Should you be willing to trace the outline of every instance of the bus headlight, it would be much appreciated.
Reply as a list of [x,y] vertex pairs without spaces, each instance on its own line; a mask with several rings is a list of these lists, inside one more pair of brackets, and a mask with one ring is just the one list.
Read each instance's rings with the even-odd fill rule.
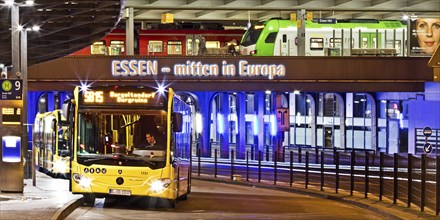
[[65,173],[68,167],[67,162],[62,159],[57,159],[59,160],[54,161],[53,166],[53,172],[58,173]]
[[171,183],[171,179],[158,179],[153,181],[152,181],[150,185],[150,190],[151,190],[156,193],[163,192]]
[[75,182],[76,183],[80,185],[83,189],[90,189],[90,188],[92,181],[91,179],[81,175],[82,174],[74,173],[73,175],[73,179]]

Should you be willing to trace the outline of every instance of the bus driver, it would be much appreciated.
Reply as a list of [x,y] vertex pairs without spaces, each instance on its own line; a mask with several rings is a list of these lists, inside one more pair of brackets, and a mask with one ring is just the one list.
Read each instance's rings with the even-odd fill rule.
[[151,148],[157,146],[157,145],[155,137],[151,132],[147,132],[145,135],[146,139],[143,143],[135,147],[135,150],[145,150],[149,148]]

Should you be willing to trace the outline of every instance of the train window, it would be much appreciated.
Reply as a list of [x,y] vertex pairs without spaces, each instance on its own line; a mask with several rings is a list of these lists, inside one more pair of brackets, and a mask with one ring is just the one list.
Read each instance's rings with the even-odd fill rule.
[[110,42],[109,51],[109,55],[120,55],[124,52],[125,42],[120,40],[113,40]]
[[218,41],[206,41],[206,48],[220,48],[220,42]]
[[91,47],[91,54],[96,54],[100,55],[98,54],[105,55],[106,53],[106,47],[105,40],[101,40],[103,41],[98,41],[92,44]]
[[368,47],[368,38],[364,37],[362,37],[362,41],[361,48],[363,49],[367,49]]
[[323,50],[324,46],[323,41],[324,43],[324,39],[322,38],[310,38],[310,50]]
[[[386,44],[386,48],[393,49],[393,48],[396,49],[397,54],[399,54],[401,49],[401,41],[399,40],[394,40],[396,41],[391,40],[387,40]],[[394,45],[393,46],[393,41],[396,44]]]
[[162,41],[149,41],[148,48],[148,52],[159,52],[159,53],[163,52],[163,45],[162,47],[163,43]]
[[182,53],[182,42],[180,41],[168,41],[167,49],[167,53],[170,55],[174,54],[177,55],[181,55]]
[[336,48],[341,47],[342,39],[340,38],[330,38],[330,48]]
[[267,37],[266,36],[265,43],[274,43],[277,35],[277,32],[272,32],[274,33],[270,33]]

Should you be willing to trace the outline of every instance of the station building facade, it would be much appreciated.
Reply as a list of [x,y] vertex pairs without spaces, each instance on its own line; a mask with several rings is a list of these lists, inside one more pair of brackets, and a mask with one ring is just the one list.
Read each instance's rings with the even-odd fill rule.
[[[244,159],[247,151],[255,153],[259,151],[270,154],[292,148],[316,148],[346,150],[351,149],[391,153],[424,153],[423,145],[428,140],[433,146],[432,154],[438,154],[440,139],[440,83],[432,81],[432,70],[426,65],[429,59],[421,57],[353,57],[349,58],[301,57],[278,58],[270,57],[255,58],[207,57],[174,57],[161,58],[136,56],[128,57],[68,57],[29,67],[29,124],[33,124],[37,108],[43,97],[49,111],[70,96],[74,86],[90,85],[143,86],[172,86],[193,109],[193,150],[199,148],[203,156],[213,156],[215,148],[221,158],[229,158],[231,150],[235,151],[236,157]],[[432,127],[433,133],[429,140],[422,135],[423,127]]]

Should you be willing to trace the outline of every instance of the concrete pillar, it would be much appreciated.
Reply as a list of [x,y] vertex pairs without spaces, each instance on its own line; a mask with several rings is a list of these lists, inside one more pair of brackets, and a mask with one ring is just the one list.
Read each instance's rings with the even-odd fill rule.
[[130,8],[126,8],[126,16],[128,16],[126,22],[126,55],[134,55],[134,16],[133,9],[132,7]]
[[196,92],[194,93],[198,98],[199,102],[199,112],[202,116],[202,120],[203,132],[201,132],[200,136],[200,140],[201,156],[204,157],[211,157],[210,135],[211,130],[210,126],[211,122],[211,109],[210,109],[213,93],[211,92]]
[[246,155],[246,125],[245,121],[246,107],[246,93],[242,92],[238,92],[236,97],[237,103],[236,109],[237,111],[237,120],[236,148],[236,158],[239,159],[245,159]]
[[254,142],[255,156],[254,158],[258,159],[258,151],[260,151],[264,152],[264,113],[265,93],[263,92],[256,92],[254,98],[255,114],[254,114],[257,119],[256,121],[256,125],[254,124],[253,126],[257,126],[257,128],[258,134],[254,134]]
[[225,92],[218,95],[220,95],[220,109],[218,113],[220,114],[223,120],[222,121],[218,121],[218,127],[217,132],[219,132],[220,140],[220,158],[229,158],[229,137],[230,133],[229,118],[230,111],[229,100],[229,93]]

